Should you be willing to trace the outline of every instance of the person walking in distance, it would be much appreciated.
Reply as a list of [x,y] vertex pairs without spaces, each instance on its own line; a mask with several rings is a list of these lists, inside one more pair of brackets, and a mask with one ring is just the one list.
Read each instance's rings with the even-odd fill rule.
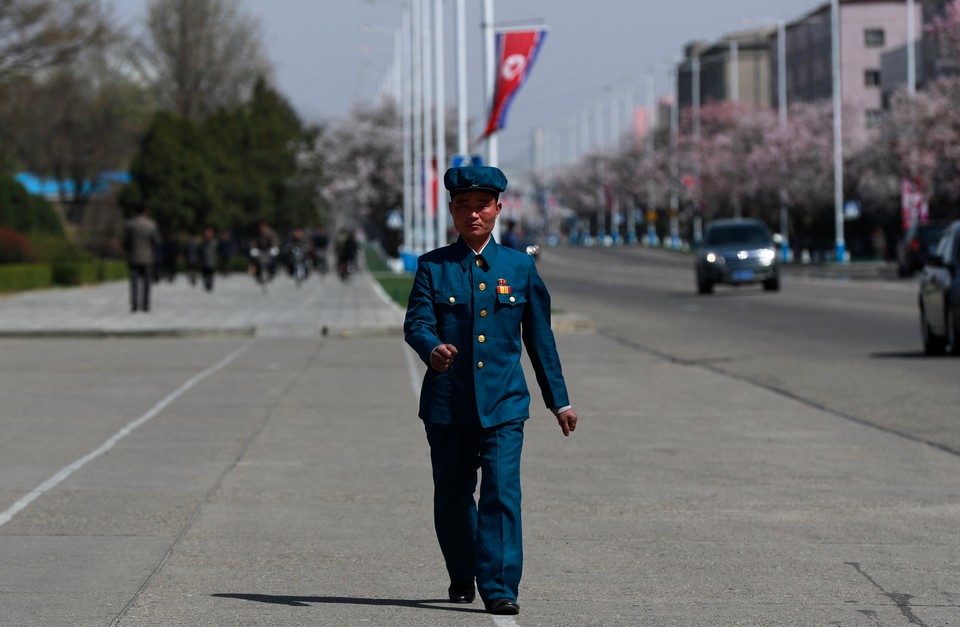
[[138,211],[138,215],[126,222],[124,226],[122,238],[122,245],[126,254],[130,279],[130,296],[131,312],[143,311],[147,313],[150,309],[150,300],[151,278],[155,256],[155,251],[161,242],[157,225],[149,216],[146,207],[141,207]]
[[[471,166],[447,170],[443,182],[451,196],[449,207],[458,241],[420,256],[404,323],[405,339],[427,366],[421,389],[419,415],[424,423],[430,450],[434,485],[434,523],[450,580],[448,595],[451,602],[469,603],[475,600],[475,585],[488,613],[519,614],[518,597],[522,566],[520,463],[524,423],[529,416],[530,397],[521,365],[522,346],[527,349],[546,408],[553,412],[565,437],[576,429],[578,418],[570,403],[550,322],[550,297],[531,256],[498,244],[491,234],[502,207],[498,197],[507,187],[506,177],[495,167]],[[479,470],[481,478],[478,502],[474,500]]]
[[214,283],[214,279],[218,264],[219,241],[215,229],[209,226],[205,228],[203,241],[200,245],[199,258],[203,284],[206,291],[213,291]]

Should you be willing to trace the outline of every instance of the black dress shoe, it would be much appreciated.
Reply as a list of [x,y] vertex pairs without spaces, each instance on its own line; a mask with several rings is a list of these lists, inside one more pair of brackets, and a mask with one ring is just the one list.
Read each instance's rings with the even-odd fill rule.
[[501,598],[492,600],[486,604],[486,608],[487,612],[497,615],[518,615],[520,609],[518,604],[515,600],[507,598]]
[[450,585],[448,589],[448,594],[450,602],[455,603],[472,603],[475,598],[475,593],[474,580],[463,582],[455,582]]

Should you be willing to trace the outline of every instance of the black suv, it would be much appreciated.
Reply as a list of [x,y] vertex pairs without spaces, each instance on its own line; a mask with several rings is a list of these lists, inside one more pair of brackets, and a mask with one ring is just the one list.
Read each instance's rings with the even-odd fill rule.
[[715,284],[720,283],[737,286],[744,284],[762,283],[764,289],[768,291],[780,290],[780,265],[777,248],[770,231],[764,223],[755,219],[721,219],[709,223],[704,234],[704,243],[697,257],[696,266],[697,289],[700,294],[711,294]]

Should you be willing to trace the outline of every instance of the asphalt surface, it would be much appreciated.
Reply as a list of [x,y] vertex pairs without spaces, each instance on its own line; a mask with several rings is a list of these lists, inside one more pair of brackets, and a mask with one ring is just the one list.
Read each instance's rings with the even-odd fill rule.
[[706,625],[923,625],[960,625],[959,461],[956,456],[855,423],[720,372],[638,351],[591,329],[572,307],[558,318],[558,342],[580,427],[565,439],[535,393],[523,457],[525,566],[518,617],[493,617],[472,606],[445,603],[446,578],[433,534],[428,449],[415,412],[420,366],[398,336],[402,315],[362,272],[347,283],[315,279],[299,288],[282,278],[264,296],[248,277],[229,277],[209,295],[183,281],[158,287],[153,313],[128,314],[124,283],[0,298],[0,433],[0,623],[7,625]]

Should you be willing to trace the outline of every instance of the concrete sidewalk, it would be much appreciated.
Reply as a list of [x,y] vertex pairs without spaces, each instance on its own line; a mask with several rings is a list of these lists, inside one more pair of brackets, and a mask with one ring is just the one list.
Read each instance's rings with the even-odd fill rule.
[[279,273],[264,292],[249,275],[217,276],[213,292],[205,292],[200,284],[192,285],[183,274],[172,283],[160,282],[151,292],[151,312],[133,314],[129,312],[129,286],[123,281],[78,288],[45,290],[0,297],[0,337],[55,337],[237,335],[315,337],[321,335],[400,333],[404,312],[365,271],[359,271],[344,282],[331,274],[321,277],[312,274],[299,288],[288,276]]

